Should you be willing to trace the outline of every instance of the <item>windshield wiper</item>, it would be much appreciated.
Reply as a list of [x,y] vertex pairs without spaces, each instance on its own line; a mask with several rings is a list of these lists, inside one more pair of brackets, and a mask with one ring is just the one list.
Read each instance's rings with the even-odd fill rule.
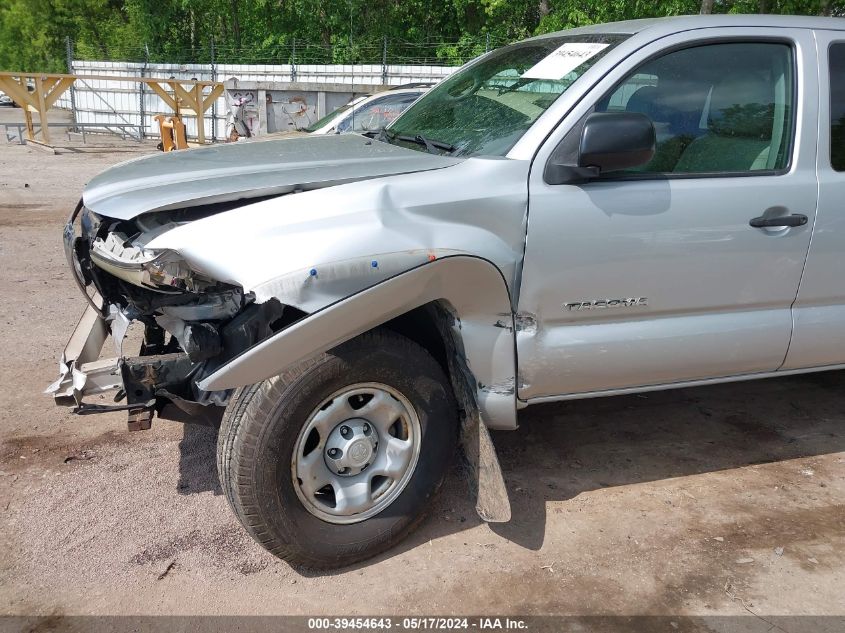
[[425,146],[427,151],[433,154],[438,153],[436,149],[442,149],[449,152],[454,151],[454,147],[450,144],[431,140],[419,134],[414,136],[414,142],[421,143]]
[[374,140],[382,141],[386,140],[385,132],[385,128],[386,127],[382,126],[377,129],[360,132],[361,135]]
[[377,141],[384,142],[391,144],[395,136],[395,132],[393,136],[392,136],[385,126],[381,126],[376,130],[365,132],[364,135],[372,138]]
[[436,154],[441,154],[437,150],[439,149],[448,152],[453,152],[457,149],[453,145],[449,143],[428,138],[420,134],[413,135],[415,136],[405,135],[394,135],[391,140],[399,140],[404,142],[415,143],[424,146],[429,153]]
[[418,144],[424,146],[427,152],[440,155],[439,149],[451,153],[457,151],[457,148],[452,144],[442,141],[430,139],[420,134],[410,135],[400,135],[385,128],[381,127],[377,132],[373,133],[376,140],[386,142],[391,144],[395,141],[399,141]]

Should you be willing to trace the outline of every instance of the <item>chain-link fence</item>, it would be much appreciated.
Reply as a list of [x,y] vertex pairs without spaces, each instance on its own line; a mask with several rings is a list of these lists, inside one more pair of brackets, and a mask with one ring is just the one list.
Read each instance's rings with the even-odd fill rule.
[[[390,86],[433,85],[449,75],[457,66],[508,42],[487,36],[478,38],[466,37],[453,41],[411,42],[385,38],[375,42],[356,41],[327,45],[291,40],[288,45],[261,49],[217,45],[211,38],[207,47],[183,51],[154,51],[147,47],[100,48],[75,44],[67,38],[67,70],[80,77],[73,89],[58,101],[57,106],[70,109],[76,122],[88,124],[122,124],[138,126],[143,136],[156,136],[155,115],[169,112],[163,101],[142,84],[132,82],[133,77],[185,80],[224,81],[227,92],[217,100],[206,118],[205,137],[212,140],[225,136],[231,98],[249,98],[257,107],[261,130],[267,133],[310,124],[357,96],[378,91]],[[197,135],[197,122],[191,113],[183,113],[189,138]],[[105,80],[100,76],[127,77],[127,81]]]
[[427,65],[458,66],[489,50],[508,43],[504,38],[485,36],[465,36],[457,40],[433,40],[414,42],[388,38],[365,41],[341,41],[332,45],[292,39],[288,43],[248,47],[216,42],[212,39],[187,49],[169,48],[158,50],[142,45],[103,48],[76,42],[73,47],[75,59],[88,60],[184,64],[262,64],[283,65],[336,64]]

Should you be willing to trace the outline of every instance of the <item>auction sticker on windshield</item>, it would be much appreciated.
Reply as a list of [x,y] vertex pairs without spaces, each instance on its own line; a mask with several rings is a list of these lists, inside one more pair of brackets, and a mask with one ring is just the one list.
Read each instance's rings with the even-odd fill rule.
[[574,43],[570,42],[564,44],[522,74],[522,78],[535,79],[559,80],[579,66],[606,48],[610,44],[602,43]]

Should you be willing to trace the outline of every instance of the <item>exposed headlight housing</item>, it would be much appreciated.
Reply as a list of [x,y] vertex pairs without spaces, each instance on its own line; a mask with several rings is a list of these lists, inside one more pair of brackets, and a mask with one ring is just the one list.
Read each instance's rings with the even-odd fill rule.
[[93,241],[91,249],[91,260],[100,268],[118,278],[140,287],[163,293],[198,292],[214,282],[193,270],[178,253],[168,250],[151,250],[136,246],[122,233],[112,232],[107,235],[105,239],[98,238]]

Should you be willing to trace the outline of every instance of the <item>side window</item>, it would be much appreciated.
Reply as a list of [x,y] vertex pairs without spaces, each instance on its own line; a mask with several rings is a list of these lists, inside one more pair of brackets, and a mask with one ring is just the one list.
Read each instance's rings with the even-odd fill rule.
[[831,100],[830,104],[831,116],[831,164],[836,171],[845,171],[845,43],[836,43],[831,46],[829,50],[830,84]]
[[421,94],[408,94],[390,95],[379,99],[375,99],[365,106],[356,110],[353,114],[346,117],[337,127],[338,132],[358,132],[375,131],[391,122],[414,102]]
[[632,97],[634,97],[634,102],[631,107],[636,106],[636,101],[652,91],[640,89],[647,88],[656,88],[659,80],[657,76],[639,72],[630,77],[605,100],[604,111],[623,112],[627,111]]
[[597,104],[595,111],[622,111],[643,113],[650,117],[655,127],[657,142],[656,154],[651,162],[633,172],[663,174],[693,174],[734,173],[781,170],[788,166],[791,143],[794,94],[792,48],[785,44],[765,42],[747,42],[703,45],[676,51],[647,62],[626,79],[610,94]]

